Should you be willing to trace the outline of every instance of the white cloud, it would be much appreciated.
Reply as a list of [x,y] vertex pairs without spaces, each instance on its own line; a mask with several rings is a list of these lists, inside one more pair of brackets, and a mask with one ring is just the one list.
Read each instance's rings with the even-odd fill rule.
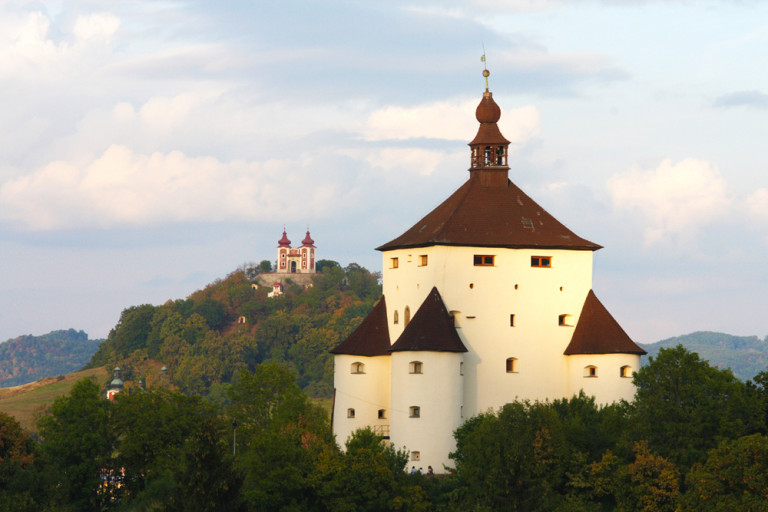
[[722,179],[718,168],[710,162],[688,158],[676,163],[666,158],[656,169],[643,169],[636,167],[624,173],[614,175],[609,179],[607,186],[615,209],[636,212],[641,216],[641,221],[646,225],[645,234],[645,244],[651,245],[673,238],[684,241],[691,241],[702,227],[723,216],[731,207],[733,200],[726,182]]
[[[410,107],[390,106],[374,111],[368,118],[362,132],[365,139],[370,141],[387,140],[403,140],[415,138],[430,138],[466,141],[472,140],[477,129],[477,125],[474,121],[478,100],[475,98],[470,100],[437,102]],[[540,130],[539,110],[533,106],[526,106],[521,108],[504,110],[499,124],[502,132],[513,144],[522,145],[538,135]]]
[[168,153],[138,154],[123,146],[113,145],[100,156],[82,165],[61,161],[53,162],[30,174],[10,180],[0,187],[0,219],[19,229],[40,230],[80,227],[105,227],[117,224],[144,225],[183,221],[262,220],[282,220],[295,205],[291,202],[299,198],[313,211],[303,211],[302,216],[323,213],[334,193],[333,185],[315,186],[306,179],[306,167],[312,167],[312,162],[294,162],[275,160],[265,162],[221,161],[208,157],[191,158],[176,150]]
[[111,14],[103,13],[95,13],[85,16],[78,16],[73,29],[73,34],[80,39],[86,40],[90,39],[105,40],[109,40],[115,33],[118,29],[121,23],[119,18]]
[[763,188],[759,188],[747,198],[746,205],[750,213],[762,221],[768,221],[768,189]]

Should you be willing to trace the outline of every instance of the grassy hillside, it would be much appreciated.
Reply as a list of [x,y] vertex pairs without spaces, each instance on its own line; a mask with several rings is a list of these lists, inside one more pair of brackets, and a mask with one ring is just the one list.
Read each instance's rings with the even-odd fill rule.
[[91,378],[101,385],[107,380],[107,371],[103,368],[94,368],[55,377],[49,377],[35,382],[13,387],[0,388],[0,412],[4,412],[16,418],[24,429],[36,431],[35,421],[37,413],[49,407],[57,397],[68,394],[76,382],[83,378]]
[[[751,379],[758,373],[768,368],[768,337],[762,340],[755,336],[735,336],[721,333],[702,331],[663,340],[656,343],[641,345],[647,352],[649,356],[656,356],[660,348],[670,348],[679,344],[691,351],[695,352],[703,359],[707,360],[713,366],[720,368],[730,368],[736,377],[744,381]],[[647,363],[648,358],[644,356],[643,361]]]

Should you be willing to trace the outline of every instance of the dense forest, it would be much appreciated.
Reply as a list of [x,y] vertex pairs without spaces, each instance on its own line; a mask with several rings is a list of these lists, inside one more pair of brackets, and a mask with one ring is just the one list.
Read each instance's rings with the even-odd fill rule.
[[184,299],[168,302],[160,306],[142,305],[127,308],[85,368],[105,365],[109,370],[120,365],[126,382],[143,378],[153,379],[157,365],[166,365],[172,383],[187,394],[222,397],[235,375],[242,369],[253,371],[262,363],[280,363],[294,371],[300,388],[312,397],[330,397],[332,393],[332,356],[327,352],[359,325],[381,295],[379,275],[353,263],[344,268],[334,261],[320,260],[317,265],[319,273],[313,278],[313,286],[305,288],[289,283],[280,297],[267,298],[267,287],[253,288],[253,280],[260,271],[271,270],[267,260],[256,266],[246,266]]
[[27,335],[8,340],[0,345],[0,387],[16,386],[48,377],[69,373],[77,370],[88,362],[103,340],[89,340],[86,332],[69,329],[54,331],[45,335],[37,336]]
[[324,411],[316,406],[295,383],[296,369],[279,363],[258,364],[253,372],[241,367],[226,390],[226,400],[214,402],[176,390],[171,382],[160,377],[154,386],[118,394],[115,401],[104,400],[104,384],[82,379],[67,396],[60,397],[39,421],[40,439],[31,438],[12,418],[0,413],[0,511],[385,511],[713,511],[768,511],[768,440],[765,421],[768,413],[768,371],[745,383],[680,346],[662,350],[634,375],[637,391],[634,401],[600,407],[585,395],[543,403],[516,402],[471,418],[455,432],[456,450],[450,455],[454,466],[435,476],[410,473],[406,448],[387,445],[370,430],[359,430],[346,440],[334,440]]

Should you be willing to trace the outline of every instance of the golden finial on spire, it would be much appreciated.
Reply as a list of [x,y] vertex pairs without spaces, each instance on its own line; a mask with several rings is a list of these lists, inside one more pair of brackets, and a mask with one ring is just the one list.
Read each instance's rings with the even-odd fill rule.
[[485,78],[486,92],[489,92],[488,75],[489,77],[490,73],[487,68],[486,58],[484,46],[483,44],[483,53],[481,57],[481,61],[483,62],[484,66],[483,75]]

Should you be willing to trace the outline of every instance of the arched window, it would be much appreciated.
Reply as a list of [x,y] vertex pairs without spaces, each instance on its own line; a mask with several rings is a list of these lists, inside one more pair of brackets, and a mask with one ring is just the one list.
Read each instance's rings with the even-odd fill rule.
[[347,417],[350,418],[355,418],[355,410],[354,408],[350,408],[348,409],[347,410]]
[[589,365],[584,368],[584,377],[590,377],[594,378],[597,377],[597,367],[593,365]]
[[509,373],[517,373],[517,358],[511,357],[506,359],[506,372]]
[[361,362],[353,362],[351,365],[351,373],[354,374],[364,374],[365,372],[365,365]]
[[414,374],[422,374],[422,362],[418,361],[413,361],[409,363],[409,373]]
[[631,366],[625,365],[620,368],[620,377],[625,378],[631,378],[633,375],[633,371]]
[[409,416],[412,418],[420,418],[420,407],[418,406],[412,406],[410,407],[409,408]]
[[404,310],[404,326],[407,326],[410,321],[410,310],[409,306],[406,306]]
[[395,310],[394,313],[393,318],[393,322],[394,324],[398,324],[399,322],[399,314],[397,310]]

